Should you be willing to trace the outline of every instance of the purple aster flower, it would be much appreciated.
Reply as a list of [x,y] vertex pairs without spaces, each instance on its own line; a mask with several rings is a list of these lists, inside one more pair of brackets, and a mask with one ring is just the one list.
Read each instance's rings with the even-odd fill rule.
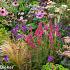
[[48,62],[50,62],[54,60],[54,57],[52,56],[48,56]]
[[27,29],[26,25],[23,25],[21,29],[22,29],[22,30],[24,33]]
[[15,35],[16,35],[19,29],[19,26],[18,25],[12,29],[11,32]]
[[16,24],[15,29],[18,30],[19,28],[18,24],[17,26]]
[[40,11],[36,13],[36,18],[39,18],[40,19],[44,17],[45,13],[41,11]]
[[4,59],[7,63],[9,59],[8,55],[7,54],[6,56],[5,54]]

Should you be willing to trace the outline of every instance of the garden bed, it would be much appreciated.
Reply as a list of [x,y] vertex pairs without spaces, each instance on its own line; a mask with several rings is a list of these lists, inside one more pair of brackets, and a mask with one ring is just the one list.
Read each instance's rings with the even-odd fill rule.
[[2,69],[5,70],[70,70],[70,1],[68,0],[67,1],[61,0],[54,1],[46,0],[13,0],[15,1],[7,0],[1,0],[0,3],[0,70]]

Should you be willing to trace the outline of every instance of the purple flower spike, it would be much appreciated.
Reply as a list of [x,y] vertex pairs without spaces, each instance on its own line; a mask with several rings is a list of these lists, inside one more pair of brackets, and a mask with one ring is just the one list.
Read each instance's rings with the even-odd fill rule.
[[50,62],[54,60],[54,57],[52,56],[48,56],[48,62]]
[[17,31],[19,28],[19,26],[17,24],[15,28]]
[[25,32],[26,32],[27,28],[25,24],[23,27],[22,25],[22,31]]
[[17,36],[16,34],[16,39],[20,39],[25,37],[24,36],[23,34],[18,34]]
[[15,35],[16,35],[19,29],[19,26],[18,25],[12,29],[11,32]]
[[8,62],[9,58],[6,54],[4,57],[4,59],[7,63]]

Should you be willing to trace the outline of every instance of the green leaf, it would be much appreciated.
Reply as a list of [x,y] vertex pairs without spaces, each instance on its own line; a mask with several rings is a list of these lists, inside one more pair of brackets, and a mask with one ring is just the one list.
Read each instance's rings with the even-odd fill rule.
[[28,26],[32,26],[34,30],[35,29],[37,28],[37,25],[34,23],[30,23],[29,25],[28,23]]

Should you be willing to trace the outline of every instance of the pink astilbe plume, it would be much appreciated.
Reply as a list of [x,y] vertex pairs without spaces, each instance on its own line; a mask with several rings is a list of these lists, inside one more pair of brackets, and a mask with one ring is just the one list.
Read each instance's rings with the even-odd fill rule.
[[53,27],[51,19],[49,22],[49,27],[51,32],[53,32]]
[[32,37],[32,34],[28,34],[25,39],[26,43],[27,42],[31,41]]
[[32,34],[28,34],[25,38],[25,40],[29,46],[30,45],[33,49],[34,48],[36,47],[34,42],[33,39]]
[[53,43],[53,35],[51,31],[48,35],[49,37],[50,43],[54,44]]
[[51,43],[53,43],[53,32],[54,28],[53,27],[51,19],[49,22],[49,29],[50,31],[48,35],[50,42]]
[[35,32],[35,36],[39,37],[43,37],[42,36],[44,33],[42,26],[42,25],[41,21],[38,26],[38,27]]
[[46,25],[44,25],[44,30],[48,30],[48,26]]
[[49,39],[49,44],[50,48],[53,48],[54,46],[54,42],[53,33],[51,31],[48,35]]
[[58,25],[55,25],[55,32],[56,36],[60,36],[59,27]]
[[42,41],[41,38],[38,38],[37,41],[38,45],[41,45]]

